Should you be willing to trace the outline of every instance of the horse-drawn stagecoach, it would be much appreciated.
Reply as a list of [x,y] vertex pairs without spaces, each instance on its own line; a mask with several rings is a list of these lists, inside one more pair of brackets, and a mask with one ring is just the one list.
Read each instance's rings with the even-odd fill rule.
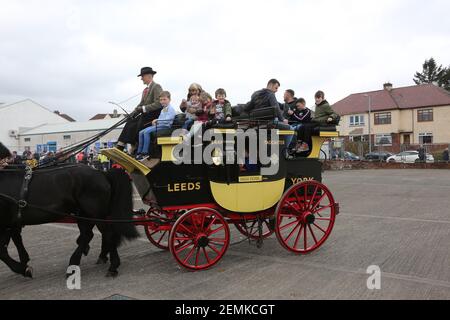
[[[319,160],[322,144],[327,140],[337,136],[336,127],[313,126],[309,153],[290,159],[284,157],[283,138],[295,132],[266,119],[274,119],[271,109],[268,114],[235,115],[233,124],[211,126],[212,133],[226,138],[185,145],[182,138],[173,132],[184,123],[181,118],[175,120],[172,129],[157,131],[151,161],[138,161],[116,148],[102,150],[103,154],[122,166],[128,174],[112,171],[105,174],[86,166],[60,165],[45,167],[35,171],[19,169],[4,170],[0,177],[0,257],[13,271],[30,277],[32,273],[28,264],[29,258],[20,236],[22,226],[55,222],[79,223],[80,235],[77,241],[78,247],[70,259],[70,265],[80,265],[81,255],[89,253],[89,244],[93,236],[92,229],[96,224],[102,233],[102,250],[99,261],[106,262],[109,254],[111,262],[109,274],[116,275],[120,260],[116,249],[122,237],[133,239],[136,235],[133,224],[143,226],[149,240],[158,248],[169,250],[181,266],[191,270],[207,269],[220,261],[230,245],[230,225],[234,225],[239,232],[259,245],[274,233],[283,248],[298,254],[307,254],[319,248],[327,239],[332,231],[339,208],[328,188],[322,184],[322,164]],[[239,136],[252,131],[257,135],[256,151],[264,150],[271,160],[265,163],[259,159],[254,163],[228,161],[228,156],[239,158]],[[212,150],[213,161],[187,161],[177,165],[176,151],[181,147],[183,151],[193,155]],[[132,217],[130,177],[149,210],[136,212]],[[13,260],[6,251],[11,237],[20,253],[20,263]],[[66,154],[80,150],[114,128],[113,127],[84,143],[69,149]],[[254,146],[250,140],[244,143],[245,157]],[[265,170],[275,164],[278,170]]]
[[[328,188],[322,184],[322,162],[318,160],[322,145],[327,140],[337,136],[336,127],[314,127],[312,137],[312,149],[306,156],[287,159],[282,154],[283,136],[294,134],[294,131],[278,129],[269,122],[246,117],[236,120],[233,125],[215,126],[211,129],[216,134],[222,134],[226,137],[217,143],[223,146],[212,164],[201,163],[179,164],[174,163],[177,148],[183,143],[183,139],[173,134],[177,126],[176,120],[172,129],[159,132],[154,142],[158,147],[153,149],[152,160],[145,165],[141,162],[116,149],[103,150],[103,154],[122,165],[130,175],[142,199],[151,208],[135,217],[136,224],[144,226],[147,237],[158,248],[169,250],[180,265],[191,270],[203,270],[215,265],[224,255],[230,244],[230,232],[229,225],[234,225],[239,232],[260,244],[274,233],[282,246],[288,250],[298,254],[307,254],[317,249],[324,243],[331,233],[339,208]],[[238,148],[235,137],[250,129],[258,131],[264,128],[273,130],[279,139],[278,144],[272,144],[269,136],[261,142],[268,145],[268,154],[274,153],[274,148],[278,148],[278,157],[271,160],[277,162],[278,168],[275,173],[267,175],[263,169],[264,165],[249,166],[250,170],[246,170],[235,161],[230,164],[226,162],[223,150],[228,150],[235,154]],[[189,145],[193,155],[195,147],[203,151],[213,142],[203,142],[199,145]]]

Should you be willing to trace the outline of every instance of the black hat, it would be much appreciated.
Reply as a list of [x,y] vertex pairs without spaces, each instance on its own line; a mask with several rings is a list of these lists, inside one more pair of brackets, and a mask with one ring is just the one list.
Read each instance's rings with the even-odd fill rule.
[[139,77],[142,76],[146,74],[151,74],[153,75],[157,73],[158,72],[154,71],[151,67],[144,67],[141,69],[141,73],[137,76]]

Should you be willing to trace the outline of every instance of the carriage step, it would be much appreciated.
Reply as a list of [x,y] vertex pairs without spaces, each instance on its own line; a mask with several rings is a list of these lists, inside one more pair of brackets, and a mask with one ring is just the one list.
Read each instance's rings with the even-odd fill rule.
[[150,169],[152,169],[161,162],[161,160],[156,158],[146,158],[140,161],[143,165],[144,165]]

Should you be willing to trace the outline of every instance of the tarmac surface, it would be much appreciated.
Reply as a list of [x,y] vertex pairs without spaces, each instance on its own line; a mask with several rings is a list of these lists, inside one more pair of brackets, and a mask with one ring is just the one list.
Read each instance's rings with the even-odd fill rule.
[[[255,244],[246,242],[230,247],[222,261],[210,270],[199,272],[191,272],[180,269],[171,254],[153,247],[147,240],[141,226],[140,231],[142,238],[120,248],[121,264],[119,278],[105,278],[107,267],[95,265],[100,249],[100,238],[97,232],[91,244],[91,253],[82,260],[81,290],[67,290],[65,274],[69,258],[75,248],[78,230],[70,225],[48,225],[25,228],[23,234],[25,244],[30,254],[34,271],[34,279],[26,279],[11,272],[4,264],[0,262],[0,299],[229,299],[446,299],[450,298],[450,170],[369,170],[363,171],[324,172],[324,183],[330,188],[342,208],[331,236],[320,249],[307,256],[297,256],[282,248],[274,235],[264,243],[263,248],[258,249]],[[367,267],[377,265],[381,270],[381,290],[369,290],[367,286],[368,275]],[[232,226],[232,242],[242,239]],[[15,249],[10,248],[11,254],[16,257]]]

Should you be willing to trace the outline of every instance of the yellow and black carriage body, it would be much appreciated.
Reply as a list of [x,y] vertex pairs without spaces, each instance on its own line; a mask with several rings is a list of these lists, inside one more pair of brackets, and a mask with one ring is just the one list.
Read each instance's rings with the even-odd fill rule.
[[[204,270],[214,265],[222,258],[230,243],[230,232],[229,225],[234,225],[239,232],[259,244],[274,233],[283,247],[297,254],[307,254],[319,248],[330,235],[338,210],[338,206],[328,188],[322,184],[322,164],[319,158],[321,146],[328,139],[339,136],[335,128],[315,128],[312,140],[312,149],[307,156],[287,160],[284,156],[284,136],[295,134],[292,130],[274,129],[279,138],[277,143],[272,142],[269,136],[261,142],[267,144],[268,156],[277,147],[279,156],[271,158],[271,162],[264,165],[260,163],[246,167],[237,163],[228,165],[223,154],[216,155],[217,161],[209,165],[205,163],[191,164],[175,164],[174,149],[182,143],[182,137],[171,136],[172,130],[158,133],[154,157],[147,166],[140,162],[115,149],[104,150],[105,154],[123,166],[130,174],[143,200],[150,208],[145,215],[136,218],[136,223],[144,226],[148,239],[159,248],[171,251],[177,262],[182,266],[191,270]],[[215,132],[223,135],[236,133],[236,128],[214,128]],[[224,140],[222,150],[237,150],[233,142]],[[264,169],[274,164],[275,161],[279,169],[267,176]],[[204,143],[198,146],[191,146],[193,155],[198,147],[202,153],[209,143]]]

